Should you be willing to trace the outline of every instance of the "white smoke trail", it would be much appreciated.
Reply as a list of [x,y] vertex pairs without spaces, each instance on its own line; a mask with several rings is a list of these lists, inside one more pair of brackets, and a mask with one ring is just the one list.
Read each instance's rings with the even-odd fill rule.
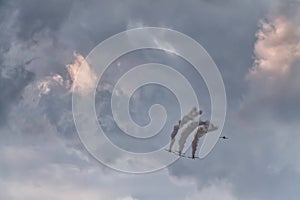
[[195,154],[197,150],[199,139],[203,136],[209,132],[210,132],[214,131],[218,129],[218,127],[207,121],[204,124],[203,122],[203,127],[199,127],[197,130],[196,135],[195,133],[194,140],[192,142],[192,158],[195,158]]
[[185,144],[187,140],[187,139],[192,132],[199,126],[200,122],[198,121],[194,121],[192,122],[182,131],[181,136],[178,142],[179,146],[179,150],[178,150],[180,155],[182,154]]
[[192,142],[192,158],[195,158],[195,155],[197,148],[200,137],[202,137],[206,132],[204,128],[203,127],[199,127],[197,130],[196,135],[195,133],[194,140]]
[[[202,135],[199,132],[198,136],[200,134],[200,138],[201,137],[207,133],[207,132],[211,132],[217,130],[218,128],[218,127],[214,125],[207,120],[208,121],[204,121],[198,120],[200,121],[194,121],[189,124],[182,132],[181,136],[178,142],[179,146],[179,154],[181,155],[183,151],[188,138],[197,127],[198,127],[197,131],[204,130],[206,132]],[[194,143],[197,141],[194,142],[195,138],[194,139],[192,143]],[[197,134],[197,132],[196,131],[196,136]]]
[[182,118],[180,124],[180,128],[184,126],[184,125],[190,121],[191,121],[195,120],[193,119],[202,114],[202,112],[200,109],[199,112],[195,106],[189,113]]
[[172,150],[172,148],[175,142],[175,138],[179,130],[181,121],[180,120],[178,124],[174,126],[173,131],[171,135],[171,139],[169,148],[169,152],[173,151]]
[[187,123],[190,121],[194,120],[194,118],[202,114],[202,112],[200,109],[199,112],[195,106],[191,111],[180,120],[178,125],[175,125],[173,131],[171,135],[171,139],[170,144],[169,151],[172,151],[172,148],[175,142],[175,138],[180,128],[181,128]]

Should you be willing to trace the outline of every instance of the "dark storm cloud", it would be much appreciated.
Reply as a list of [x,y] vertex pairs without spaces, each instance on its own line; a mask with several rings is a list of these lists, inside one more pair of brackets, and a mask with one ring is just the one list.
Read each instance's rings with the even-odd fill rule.
[[49,30],[54,32],[59,30],[59,29],[63,23],[67,18],[72,8],[72,2],[74,1],[68,0],[54,0],[46,1],[32,0],[27,1],[22,1],[17,5],[18,13],[18,26],[19,24],[18,36],[24,40],[28,40],[33,39],[34,35],[35,34],[40,32],[44,29]]
[[5,73],[5,77],[4,77],[0,75],[0,89],[1,93],[0,98],[0,125],[4,125],[2,124],[6,122],[6,117],[7,113],[12,105],[16,103],[22,99],[22,93],[25,87],[33,81],[34,77],[34,73],[27,71],[24,67],[24,66],[15,67],[9,70],[5,70],[5,72],[3,67],[1,64],[0,69],[0,74]]
[[[219,67],[225,80],[230,101],[234,104],[237,98],[242,96],[241,91],[245,88],[245,84],[241,84],[248,69],[252,64],[252,50],[255,39],[255,35],[258,20],[264,16],[265,7],[256,1],[252,2],[247,1],[223,3],[218,2],[210,3],[206,1],[191,1],[187,2],[179,1],[173,1],[153,2],[149,5],[148,1],[123,1],[116,4],[116,1],[106,2],[99,2],[95,1],[90,3],[82,2],[73,3],[73,9],[62,30],[61,41],[69,45],[78,51],[86,54],[97,44],[113,34],[126,30],[127,27],[132,28],[142,26],[158,26],[172,28],[188,35],[200,42],[207,50],[213,58]],[[231,78],[233,72],[236,78]]]
[[[46,29],[52,31],[57,31],[64,20],[68,16],[68,12],[71,8],[71,1],[49,1],[45,2],[37,1],[31,1],[23,2],[13,1],[7,2],[1,1],[0,4],[1,17],[0,24],[1,29],[0,38],[0,70],[1,74],[0,79],[0,87],[1,91],[0,102],[0,122],[3,126],[4,121],[5,123],[6,116],[12,106],[18,103],[22,98],[23,89],[34,80],[34,72],[29,71],[26,65],[32,64],[32,62],[27,62],[33,58],[28,56],[23,59],[18,57],[22,54],[31,53],[29,47],[36,44],[32,42],[34,34],[38,33]],[[18,46],[22,47],[18,51],[14,51]],[[28,50],[25,48],[27,50],[21,49],[25,46],[28,46]],[[23,42],[18,40],[18,38],[22,38]],[[8,57],[7,54],[11,54]]]
[[[262,4],[255,1],[226,1],[226,3],[217,1],[210,3],[207,1],[191,1],[188,3],[181,1],[173,1],[171,2],[165,1],[162,4],[157,2],[152,4],[149,9],[146,2],[140,2],[133,5],[135,12],[130,12],[130,18],[132,22],[140,22],[147,26],[163,26],[180,31],[190,36],[202,44],[217,64],[223,76],[229,100],[229,104],[235,105],[237,100],[243,95],[243,90],[247,87],[244,83],[244,77],[252,63],[252,52],[258,20],[264,17],[265,8]],[[173,9],[168,9],[171,4]],[[235,78],[232,78],[233,74]]]

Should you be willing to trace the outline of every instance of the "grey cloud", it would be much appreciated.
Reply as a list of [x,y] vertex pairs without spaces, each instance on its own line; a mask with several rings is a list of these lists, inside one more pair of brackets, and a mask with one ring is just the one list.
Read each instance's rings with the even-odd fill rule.
[[4,69],[4,67],[0,68],[0,74],[4,74],[5,72],[5,77],[1,76],[0,77],[0,89],[1,93],[0,100],[0,125],[3,125],[6,121],[6,119],[7,113],[12,105],[16,103],[22,99],[22,93],[25,87],[33,81],[34,77],[34,73],[28,71],[22,66],[18,67],[15,67],[11,69]]
[[66,19],[67,19],[72,8],[72,2],[74,1],[68,0],[54,0],[43,2],[36,0],[31,0],[26,2],[22,1],[17,4],[18,14],[18,25],[19,29],[17,34],[21,39],[25,40],[29,40],[33,39],[34,35],[40,32],[44,29],[47,29],[54,32],[59,30],[59,29]]
[[[298,87],[299,80],[297,75],[299,64],[297,51],[291,50],[294,44],[296,47],[299,40],[299,35],[294,34],[298,29],[299,25],[290,14],[294,12],[281,8],[269,15],[266,25],[270,23],[274,30],[270,29],[266,26],[262,28],[262,35],[258,35],[258,39],[256,43],[255,56],[256,62],[248,75],[249,87],[241,103],[237,109],[230,109],[226,126],[224,130],[224,135],[229,135],[231,139],[226,142],[221,141],[208,157],[196,164],[191,163],[188,161],[181,161],[170,168],[170,173],[181,178],[186,177],[190,177],[197,181],[200,189],[207,186],[208,181],[217,178],[226,181],[232,184],[234,193],[241,199],[297,199],[299,195],[297,189],[300,184],[299,179],[300,175],[299,170],[299,166],[300,160],[295,157],[299,143],[299,136],[297,133],[299,126],[298,119],[300,115],[298,111],[299,103]],[[287,74],[283,70],[285,65],[287,65]],[[268,51],[275,51],[276,55],[270,53]],[[280,4],[284,7],[285,3]]]
[[249,84],[249,93],[245,96],[241,112],[243,116],[252,118],[256,111],[252,107],[259,107],[267,115],[269,114],[286,122],[297,120],[300,116],[298,107],[300,101],[299,90],[298,86],[300,81],[299,78],[300,55],[299,44],[300,33],[299,29],[300,25],[297,19],[299,14],[291,15],[296,10],[300,11],[300,4],[293,4],[292,8],[288,1],[286,4],[280,6],[275,12],[271,13],[265,21],[263,21],[260,29],[257,34],[258,35],[258,39],[255,45],[255,63],[248,76]]
[[[37,107],[32,110],[23,109],[25,104],[17,102],[17,96],[21,95],[26,85],[30,83],[33,74],[27,70],[34,72],[36,80],[42,80],[47,76],[58,73],[65,79],[70,79],[64,66],[72,60],[72,53],[76,51],[85,55],[99,42],[114,34],[127,29],[128,24],[137,22],[149,26],[162,26],[169,27],[187,34],[202,43],[215,60],[221,71],[227,88],[230,112],[224,134],[230,136],[230,140],[219,143],[212,153],[204,160],[197,162],[183,160],[178,162],[170,168],[170,174],[175,177],[193,178],[197,181],[199,189],[208,184],[211,179],[219,178],[233,184],[233,191],[241,198],[277,199],[286,197],[292,199],[297,195],[299,161],[292,156],[297,155],[298,140],[297,131],[300,127],[294,122],[278,120],[270,110],[277,107],[276,112],[283,108],[282,103],[270,107],[263,110],[262,102],[256,102],[250,108],[253,114],[247,118],[241,115],[237,119],[236,111],[242,96],[246,95],[247,84],[244,78],[252,64],[253,47],[258,20],[265,16],[265,12],[270,5],[259,1],[230,1],[225,3],[217,1],[192,1],[188,3],[180,1],[150,2],[122,1],[74,1],[71,6],[70,1],[20,2],[13,1],[1,5],[6,12],[0,12],[6,18],[1,18],[1,35],[1,48],[4,53],[9,50],[13,42],[21,43],[28,48],[22,49],[14,56],[19,59],[21,52],[33,53],[41,58],[25,68],[17,68],[19,75],[15,75],[20,81],[11,86],[12,79],[0,79],[0,85],[11,97],[0,95],[1,103],[0,107],[1,113],[8,113],[13,106],[20,108],[10,113],[10,129],[20,129],[18,133],[13,134],[9,140],[4,136],[2,141],[13,144],[23,140],[32,132],[35,137],[27,138],[33,141],[40,134],[50,134],[64,135],[57,140],[67,145],[68,148],[57,148],[56,142],[42,141],[48,144],[50,149],[45,148],[42,155],[38,155],[36,168],[39,175],[45,179],[46,190],[51,192],[51,188],[46,182],[46,177],[41,175],[43,171],[43,167],[54,162],[59,167],[69,165],[76,166],[86,162],[68,156],[64,157],[60,152],[76,149],[85,153],[77,140],[71,116],[71,98],[64,88],[56,87],[47,95],[42,96]],[[130,187],[131,183],[135,186],[121,193],[129,197],[128,190],[138,199],[151,199],[152,194],[156,194],[158,199],[162,197],[172,198],[170,191],[175,191],[181,194],[177,199],[182,199],[187,188],[170,186],[165,175],[150,181],[153,175],[140,178],[138,182],[133,178],[125,178],[124,185]],[[113,177],[108,187],[104,185],[103,174],[99,173],[89,175],[82,173],[76,181],[80,188],[84,187],[82,182],[98,188],[112,187],[117,188],[114,183],[121,179]],[[141,93],[147,104],[163,97],[169,101],[172,96],[164,95],[164,91],[153,97],[146,87]],[[178,121],[178,114],[173,110],[179,106],[174,101],[168,108],[173,115],[169,125],[165,128],[167,142],[173,123]],[[61,184],[75,182],[67,173],[74,174],[67,170],[58,170],[45,176],[60,175],[68,180]],[[11,165],[1,164],[11,176],[17,171],[22,175],[22,169],[11,168]],[[40,125],[43,118],[47,119],[53,130],[47,132]],[[297,79],[293,78],[299,72],[295,66],[291,77],[294,82],[292,91],[297,91]],[[133,117],[137,118],[134,112],[142,110],[136,114],[144,113],[145,103],[133,109]],[[103,90],[98,100],[107,100],[110,93]],[[189,72],[185,63],[179,62],[182,66],[175,66],[180,70]],[[103,102],[101,112],[108,113],[108,102]],[[16,112],[21,112],[21,118],[28,118],[24,123],[20,123],[21,119],[15,116]],[[288,99],[294,108],[297,104],[297,97]],[[40,159],[42,157],[49,158],[50,154],[58,158],[51,161]],[[18,16],[9,17],[16,9],[20,9]],[[35,180],[34,174],[27,175],[23,173],[24,177]],[[264,120],[263,115],[265,110],[269,116],[268,120]],[[123,145],[132,144],[129,140],[122,140]],[[58,149],[56,153],[51,152],[51,146]],[[18,180],[18,177],[8,177],[7,180]],[[138,122],[143,123],[147,122],[147,118],[143,118]],[[128,62],[135,63],[134,58],[130,58]],[[144,191],[145,183],[150,191]],[[5,196],[5,191],[0,191],[1,196]],[[295,115],[290,115],[289,119],[294,119]],[[165,191],[160,191],[161,187],[166,187]],[[29,121],[35,115],[35,121]],[[81,171],[85,169],[86,165],[82,166]],[[96,166],[92,171],[98,171]],[[121,72],[120,68],[114,72]],[[150,91],[157,91],[155,87]],[[65,159],[71,162],[64,163]],[[287,97],[291,96],[286,92]],[[112,122],[107,118],[108,123]]]
[[[230,139],[226,141],[220,141],[208,157],[200,161],[180,160],[170,167],[170,171],[171,175],[184,179],[191,179],[196,181],[200,190],[208,186],[211,181],[217,179],[229,182],[233,186],[232,190],[239,199],[280,199],[284,198],[293,199],[297,199],[298,195],[297,186],[300,184],[299,179],[299,172],[297,169],[299,166],[299,161],[295,158],[296,148],[300,143],[292,141],[298,140],[299,136],[291,130],[298,130],[299,125],[282,125],[282,129],[277,130],[276,126],[277,122],[272,122],[264,122],[264,125],[258,123],[247,126],[227,126],[223,134],[230,135]],[[288,128],[286,126],[293,126]],[[284,143],[282,140],[286,140]]]

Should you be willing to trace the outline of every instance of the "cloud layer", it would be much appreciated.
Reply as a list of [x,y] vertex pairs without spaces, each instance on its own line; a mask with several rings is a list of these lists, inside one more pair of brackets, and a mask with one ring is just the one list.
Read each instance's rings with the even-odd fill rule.
[[[299,128],[300,39],[299,4],[295,1],[281,2],[275,10],[269,12],[277,3],[273,1],[230,1],[226,3],[219,1],[167,1],[163,3],[122,1],[43,1],[31,0],[26,2],[12,1],[0,3],[0,100],[0,198],[16,200],[25,199],[118,199],[122,200],[151,199],[252,199],[295,199],[299,198],[300,161],[297,156],[300,143]],[[220,141],[212,153],[205,159],[200,161],[180,160],[168,169],[154,174],[139,176],[119,174],[104,167],[92,159],[82,146],[76,134],[71,111],[71,94],[76,72],[85,55],[99,42],[116,33],[141,24],[147,26],[162,26],[181,31],[199,41],[209,52],[219,67],[225,82],[229,103],[229,112],[224,134],[231,138],[227,142]],[[105,116],[109,114],[109,99],[112,82],[123,72],[125,65],[140,64],[143,56],[150,60],[173,63],[176,69],[184,71],[188,76],[192,76],[193,72],[186,63],[178,59],[159,57],[157,53],[142,52],[130,55],[128,60],[121,58],[112,71],[107,73],[106,82],[99,92],[96,104]],[[167,110],[175,110],[177,105],[171,94],[153,87],[143,89],[136,94],[136,99],[147,100],[145,104],[136,101],[132,111],[134,119],[141,124],[147,122],[145,105],[165,99]],[[134,146],[143,150],[161,145],[164,140],[150,141],[154,144],[141,143],[135,146],[128,138],[119,140],[122,147]],[[118,138],[119,133],[109,117],[103,117],[101,123],[111,134],[111,138]],[[171,133],[173,122],[177,123],[176,111],[170,121],[163,137],[168,140]],[[205,96],[202,104],[208,105],[209,98]],[[81,83],[88,88],[89,81]],[[190,78],[197,84],[197,78]],[[200,85],[199,91],[206,91]],[[87,69],[87,77],[92,74]]]

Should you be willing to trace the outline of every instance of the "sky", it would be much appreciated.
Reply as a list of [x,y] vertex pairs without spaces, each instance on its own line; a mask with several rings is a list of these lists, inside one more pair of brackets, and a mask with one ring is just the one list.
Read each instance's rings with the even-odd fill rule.
[[[81,200],[141,200],[160,199],[189,200],[204,199],[213,200],[222,199],[229,200],[300,199],[300,160],[298,153],[300,142],[299,130],[300,110],[300,2],[296,0],[250,0],[194,0],[182,1],[176,0],[152,1],[114,0],[110,1],[54,0],[47,1],[31,0],[26,1],[14,0],[8,1],[0,0],[0,187],[0,199],[15,200],[64,200],[68,199]],[[227,100],[227,114],[222,135],[229,136],[229,140],[219,142],[208,156],[200,160],[180,159],[168,167],[155,172],[143,174],[129,174],[114,170],[102,164],[92,157],[81,142],[74,123],[72,109],[72,95],[75,91],[76,76],[82,63],[95,46],[109,37],[126,30],[148,26],[168,28],[184,33],[202,45],[217,65],[225,85]],[[123,74],[135,66],[151,62],[155,62],[171,66],[182,74],[187,77],[201,102],[200,108],[204,110],[203,118],[210,118],[210,97],[202,77],[194,73],[193,67],[187,61],[172,54],[156,50],[138,50],[122,56],[112,63],[97,86],[95,105],[99,122],[113,143],[128,151],[143,152],[152,151],[168,143],[173,127],[180,117],[179,103],[174,95],[166,88],[155,85],[146,85],[135,92],[130,102],[130,113],[137,124],[144,125],[149,123],[148,111],[151,105],[158,103],[165,107],[168,117],[160,134],[148,140],[138,140],[124,135],[114,121],[110,104],[113,87]],[[95,80],[89,77],[80,83],[82,92],[86,92]],[[122,156],[112,154],[111,162],[122,160]]]

